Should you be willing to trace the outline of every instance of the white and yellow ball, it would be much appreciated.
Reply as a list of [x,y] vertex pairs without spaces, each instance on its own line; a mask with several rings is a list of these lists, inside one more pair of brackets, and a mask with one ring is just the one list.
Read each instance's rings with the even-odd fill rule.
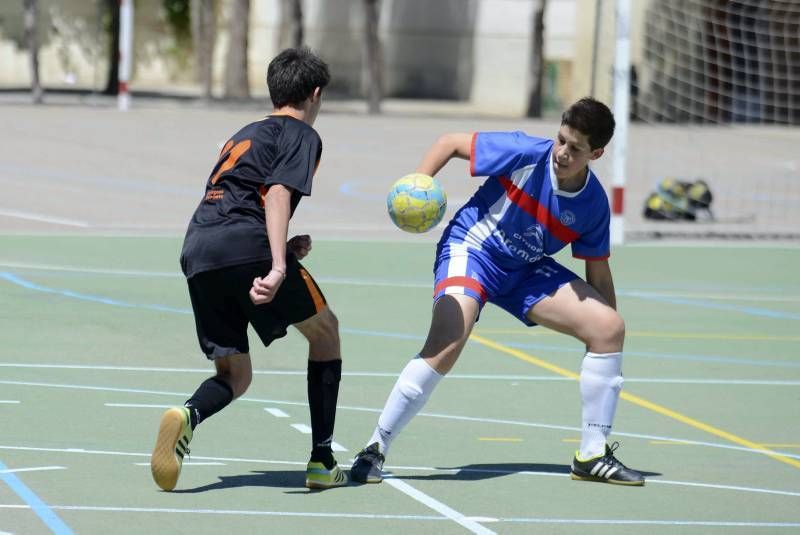
[[439,223],[444,215],[447,203],[446,195],[439,181],[431,176],[417,173],[404,176],[393,184],[387,197],[387,207],[390,216],[395,225],[406,232],[415,233],[422,233],[428,231]]

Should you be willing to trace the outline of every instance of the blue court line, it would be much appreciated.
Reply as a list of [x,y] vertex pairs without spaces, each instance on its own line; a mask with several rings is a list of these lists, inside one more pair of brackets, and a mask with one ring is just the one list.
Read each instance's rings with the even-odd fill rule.
[[339,192],[344,195],[347,196],[362,200],[375,201],[385,201],[385,196],[374,193],[364,193],[358,190],[357,187],[358,182],[345,182],[339,186]]
[[58,535],[70,535],[74,533],[55,513],[48,505],[44,502],[13,473],[7,472],[7,466],[0,461],[0,477],[33,511],[50,529],[54,533]]
[[[100,296],[80,293],[70,290],[49,288],[24,279],[8,272],[0,272],[0,278],[7,281],[30,290],[57,295],[80,300],[126,308],[150,310],[188,315],[192,315],[192,310],[188,308],[181,308],[155,304],[136,304]],[[743,359],[721,356],[666,354],[647,352],[626,351],[625,355],[638,357],[697,362],[717,362],[727,364],[795,368],[800,367],[800,363],[769,360]],[[409,340],[424,341],[425,336],[341,327],[341,333]],[[582,351],[577,345],[575,349],[543,344],[519,343],[508,343],[507,345],[520,349],[542,349],[550,351],[575,353]]]
[[70,290],[48,288],[19,277],[11,273],[5,272],[0,272],[0,279],[4,279],[12,283],[28,289],[40,292],[59,295],[80,300],[134,309],[139,308],[168,312],[187,314],[192,314],[190,309],[172,307],[156,304],[149,304],[141,305],[113,299],[105,297],[81,293]]
[[51,180],[61,184],[68,183],[91,186],[92,188],[120,192],[131,191],[139,193],[143,192],[148,193],[153,191],[178,195],[185,197],[200,198],[203,192],[203,187],[183,187],[149,181],[145,179],[116,177],[110,180],[108,176],[98,177],[87,176],[52,170],[29,168],[31,167],[2,163],[0,167],[0,172],[6,173],[8,178],[16,180],[21,176],[29,178]]
[[683,298],[661,296],[657,296],[652,294],[633,291],[622,291],[618,294],[621,296],[637,298],[679,305],[686,305],[703,308],[736,312],[757,316],[767,317],[777,319],[800,320],[800,314],[788,313],[755,307],[740,306]]

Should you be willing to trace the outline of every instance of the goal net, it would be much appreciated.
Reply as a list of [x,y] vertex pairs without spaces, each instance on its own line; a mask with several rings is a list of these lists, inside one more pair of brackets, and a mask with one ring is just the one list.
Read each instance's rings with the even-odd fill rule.
[[[800,0],[653,0],[644,9],[639,52],[632,66],[632,116],[634,120],[630,152],[638,145],[647,156],[629,161],[629,192],[626,213],[627,228],[635,233],[718,234],[723,237],[775,237],[800,238],[800,113]],[[688,182],[703,179],[711,188],[713,220],[673,223],[645,218],[641,210],[649,196],[665,178]]]

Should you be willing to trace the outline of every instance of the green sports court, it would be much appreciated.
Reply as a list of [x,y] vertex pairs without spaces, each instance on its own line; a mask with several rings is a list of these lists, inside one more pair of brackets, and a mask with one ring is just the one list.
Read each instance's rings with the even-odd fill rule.
[[[313,492],[303,486],[309,444],[305,342],[295,331],[265,350],[251,339],[255,378],[246,395],[198,429],[175,492],[162,492],[153,484],[147,464],[163,408],[181,404],[212,368],[198,350],[187,290],[178,265],[182,234],[222,140],[233,129],[263,112],[252,108],[200,109],[154,100],[124,115],[104,106],[89,108],[65,101],[40,108],[5,102],[0,180],[3,185],[0,246],[0,533],[208,533],[215,532],[446,533],[791,532],[800,527],[800,363],[798,353],[800,311],[799,250],[795,242],[705,237],[679,240],[635,239],[611,251],[620,311],[626,320],[625,384],[612,435],[626,464],[648,476],[644,489],[570,481],[568,467],[580,435],[580,401],[576,377],[583,349],[575,340],[540,328],[529,329],[492,305],[485,309],[460,362],[396,442],[385,467],[392,475],[384,483]],[[376,118],[337,112],[335,107],[317,121],[326,146],[313,196],[300,205],[289,233],[311,233],[315,247],[304,263],[318,281],[340,321],[344,358],[335,440],[337,459],[345,467],[366,442],[399,371],[420,347],[429,322],[434,246],[442,227],[421,235],[404,234],[390,225],[383,200],[388,185],[414,165],[424,147],[442,132],[517,128],[546,137],[558,126],[553,122],[388,115]],[[641,126],[632,138],[632,168],[651,173],[652,144],[719,140],[712,129],[676,135],[669,129]],[[452,212],[479,183],[453,162],[441,174]],[[747,132],[779,152],[793,144],[783,132],[756,128]],[[582,265],[563,251],[557,258],[580,273]]]

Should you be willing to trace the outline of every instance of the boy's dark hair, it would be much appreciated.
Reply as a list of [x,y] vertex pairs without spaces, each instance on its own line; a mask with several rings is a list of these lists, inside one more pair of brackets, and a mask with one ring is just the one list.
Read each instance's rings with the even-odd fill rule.
[[615,121],[612,113],[606,105],[590,97],[585,97],[572,104],[562,115],[561,125],[565,125],[577,130],[588,137],[591,150],[605,147],[612,138],[615,127]]
[[285,49],[269,63],[267,74],[267,85],[273,105],[278,108],[288,105],[297,105],[310,97],[316,87],[324,88],[330,82],[330,76],[327,64],[306,47]]

